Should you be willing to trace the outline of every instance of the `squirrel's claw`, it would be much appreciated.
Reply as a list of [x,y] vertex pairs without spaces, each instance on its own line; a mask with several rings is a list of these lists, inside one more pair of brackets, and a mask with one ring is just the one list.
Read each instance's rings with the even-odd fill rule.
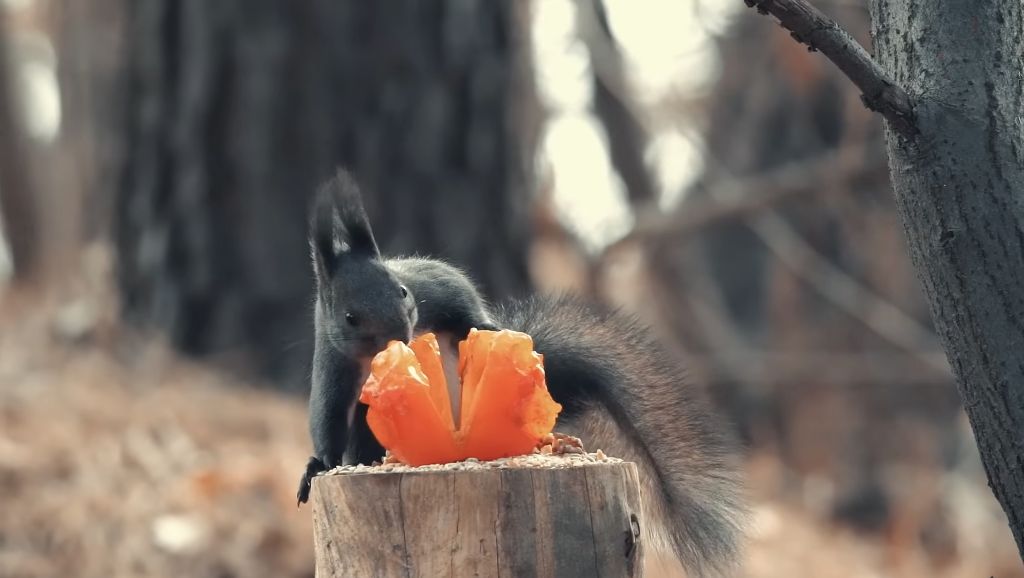
[[310,492],[312,479],[318,474],[327,469],[323,463],[316,457],[314,456],[309,459],[304,473],[300,481],[299,488],[297,492],[297,507],[300,507],[302,503],[307,503]]

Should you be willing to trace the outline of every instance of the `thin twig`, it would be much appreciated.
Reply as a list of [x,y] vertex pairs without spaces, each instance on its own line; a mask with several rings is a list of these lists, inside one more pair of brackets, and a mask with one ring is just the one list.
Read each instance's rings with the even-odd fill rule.
[[874,61],[864,48],[833,20],[804,0],[744,0],[747,5],[756,8],[760,14],[770,14],[777,18],[782,26],[791,32],[794,39],[805,44],[812,50],[820,51],[835,64],[862,92],[862,100],[868,109],[881,113],[895,130],[905,136],[910,136],[918,132],[914,120],[913,104],[908,94],[890,78],[886,72]]
[[717,350],[712,353],[688,353],[686,359],[688,366],[706,382],[739,381],[754,387],[775,386],[810,388],[878,387],[883,388],[914,386],[948,388],[953,378],[944,354],[941,350],[923,350],[911,352],[837,350],[833,351],[800,350],[795,351],[746,348],[737,351]]
[[[633,230],[617,244],[630,242],[638,238],[666,236],[678,238],[720,223],[753,216],[760,212],[807,195],[826,195],[856,189],[856,185],[867,186],[884,183],[889,174],[884,153],[868,152],[870,158],[863,158],[861,145],[852,145],[822,155],[810,161],[798,161],[749,178],[726,180],[711,185],[707,196],[713,200],[698,205],[682,204],[670,214],[654,214],[642,216]],[[850,183],[854,187],[831,187],[822,185],[829,182]],[[727,201],[715,199],[732,199]]]
[[[862,284],[813,248],[791,225],[773,211],[769,211],[749,223],[752,229],[779,260],[785,266],[816,290],[823,297],[887,341],[911,353],[938,349],[937,338],[932,330],[883,297]],[[920,359],[940,372],[948,367],[946,361],[929,355]]]
[[[860,282],[819,252],[773,209],[769,208],[745,220],[751,229],[783,265],[803,280],[823,297],[855,319],[880,337],[912,354],[924,348],[938,349],[937,339],[931,328],[921,323],[885,298]],[[750,190],[744,191],[734,187],[721,186],[709,188],[708,192],[713,201],[730,203],[751,195]],[[839,150],[839,166],[850,166],[856,156],[853,152],[860,147],[853,143]],[[941,371],[947,367],[930,357],[922,357],[922,361]],[[705,160],[713,166],[719,165],[714,157]],[[822,179],[819,183],[826,183],[828,179]]]
[[[864,159],[855,152],[863,148],[859,145],[848,145],[813,161],[788,166],[757,178],[721,182],[705,189],[711,203],[731,208],[721,214],[743,219],[779,261],[835,306],[859,321],[878,336],[912,354],[924,348],[933,349],[937,347],[934,332],[892,303],[858,281],[817,251],[787,222],[772,209],[771,203],[748,203],[743,200],[759,196],[766,190],[765,182],[777,182],[779,198],[789,198],[782,192],[808,183],[818,190],[851,189],[834,183],[850,183],[851,177],[864,170]],[[684,218],[685,204],[671,218],[654,219],[652,226],[639,221],[635,232],[616,244],[639,240],[679,238],[680,233],[690,232],[694,217]],[[929,357],[921,357],[922,361],[937,370],[944,370],[946,366]],[[705,160],[714,167],[717,163],[712,157]]]

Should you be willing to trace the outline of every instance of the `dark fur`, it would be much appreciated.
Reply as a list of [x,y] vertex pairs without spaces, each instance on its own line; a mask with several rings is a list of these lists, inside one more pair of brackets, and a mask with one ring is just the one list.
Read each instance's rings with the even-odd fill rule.
[[[318,205],[317,214],[332,203],[343,203],[336,220],[314,219],[311,239],[318,282],[316,337],[310,417],[315,456],[311,458],[299,489],[299,502],[306,501],[312,476],[342,463],[366,463],[381,459],[383,451],[365,423],[365,406],[358,404],[353,422],[348,424],[348,412],[354,403],[372,350],[356,347],[342,311],[355,309],[368,317],[366,333],[380,350],[392,337],[408,340],[410,332],[435,331],[462,339],[471,328],[507,328],[532,335],[536,350],[544,355],[547,384],[553,398],[564,406],[556,429],[581,436],[587,445],[638,464],[645,498],[646,535],[656,543],[661,536],[692,576],[727,573],[737,559],[742,506],[736,445],[701,393],[689,384],[681,363],[661,348],[634,319],[570,297],[529,299],[505,304],[489,314],[477,290],[463,272],[440,261],[418,258],[382,260],[352,181],[345,176],[336,181],[328,203]],[[338,237],[352,248],[349,253],[324,254],[321,247],[336,247]],[[413,298],[413,309],[393,295],[403,286]],[[318,228],[330,223],[330,233]]]
[[409,341],[416,321],[417,310],[412,296],[382,262],[355,183],[347,173],[340,172],[317,193],[311,220],[310,239],[317,288],[315,311],[315,336],[310,403],[310,429],[315,455],[310,461],[299,498],[305,502],[309,478],[321,469],[329,469],[341,464],[349,442],[349,420],[369,358],[393,340]]
[[[369,463],[383,456],[383,450],[365,423],[366,405],[355,403],[371,357],[393,340],[409,341],[414,332],[428,330],[464,338],[470,328],[494,328],[487,319],[484,305],[471,281],[454,266],[418,258],[383,259],[380,255],[354,179],[346,172],[341,170],[317,192],[310,221],[310,243],[317,291],[314,315],[315,340],[309,406],[310,432],[314,448],[297,496],[300,503],[307,501],[312,477],[321,471],[347,463]],[[359,326],[349,325],[346,314],[355,315]]]
[[689,384],[682,363],[665,351],[635,319],[565,295],[560,298],[533,298],[506,304],[492,313],[498,326],[532,335],[536,352],[543,354],[547,384],[553,398],[565,406],[555,428],[581,437],[588,446],[636,463],[641,473],[647,518],[669,535],[669,543],[692,576],[728,572],[735,561],[741,532],[740,523],[744,510],[735,441],[700,391]]
[[384,263],[412,293],[418,312],[417,331],[425,330],[465,337],[471,328],[483,328],[490,325],[485,306],[479,292],[468,276],[454,266],[436,260],[413,257],[388,259]]

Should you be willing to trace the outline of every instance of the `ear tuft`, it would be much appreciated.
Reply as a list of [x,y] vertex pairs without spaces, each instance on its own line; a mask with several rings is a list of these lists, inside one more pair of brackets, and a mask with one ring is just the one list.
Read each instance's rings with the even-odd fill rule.
[[334,177],[323,185],[316,193],[311,221],[310,241],[314,254],[314,265],[319,275],[331,275],[340,256],[347,255],[371,257],[379,257],[379,252],[362,201],[360,190],[354,179],[347,171],[339,168]]

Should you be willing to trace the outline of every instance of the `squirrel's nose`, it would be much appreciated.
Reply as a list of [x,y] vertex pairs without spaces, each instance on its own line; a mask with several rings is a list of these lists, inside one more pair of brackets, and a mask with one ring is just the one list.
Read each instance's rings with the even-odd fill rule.
[[411,341],[413,332],[413,326],[408,321],[404,321],[396,326],[390,339],[398,340],[408,344]]
[[360,340],[362,351],[362,355],[371,356],[371,357],[384,350],[393,339],[382,337],[366,337]]
[[374,336],[366,339],[366,345],[370,347],[373,351],[378,352],[384,350],[391,341],[400,341],[407,344],[411,339],[411,328],[406,325],[400,328],[395,328],[385,332],[381,332]]

